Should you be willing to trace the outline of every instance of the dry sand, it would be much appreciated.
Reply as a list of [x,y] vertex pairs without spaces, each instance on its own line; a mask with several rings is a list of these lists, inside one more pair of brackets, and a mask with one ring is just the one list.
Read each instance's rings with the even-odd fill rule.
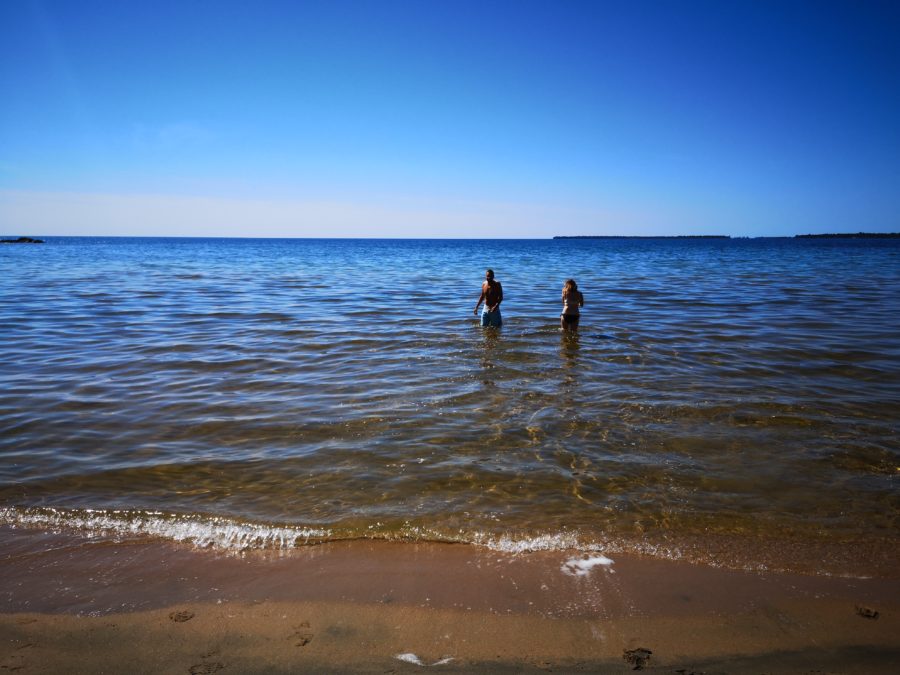
[[629,672],[637,664],[650,673],[894,673],[900,671],[900,581],[880,579],[845,579],[739,572],[644,558],[611,555],[615,562],[577,569],[566,552],[503,554],[465,545],[405,544],[360,541],[310,547],[284,555],[229,556],[155,542],[123,544],[88,542],[73,536],[0,530],[0,671],[28,673],[214,673],[349,672]]

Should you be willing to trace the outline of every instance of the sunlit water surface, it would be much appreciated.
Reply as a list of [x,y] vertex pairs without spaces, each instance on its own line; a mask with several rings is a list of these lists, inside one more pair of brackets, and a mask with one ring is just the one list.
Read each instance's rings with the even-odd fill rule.
[[[265,240],[50,238],[46,244],[0,247],[0,524],[119,538],[151,536],[225,549],[288,548],[332,539],[370,537],[461,541],[511,550],[571,548],[631,551],[745,568],[772,568],[843,574],[887,574],[896,562],[900,407],[900,240],[557,240],[523,241]],[[502,330],[481,329],[472,311],[488,265],[505,288]],[[567,277],[575,277],[587,300],[577,336],[559,331],[560,291]]]

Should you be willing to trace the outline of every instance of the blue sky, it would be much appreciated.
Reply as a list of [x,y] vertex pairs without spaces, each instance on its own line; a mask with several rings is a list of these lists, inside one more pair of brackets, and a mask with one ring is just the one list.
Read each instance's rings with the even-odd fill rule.
[[900,231],[900,4],[893,2],[728,2],[256,2],[124,2],[21,0],[0,3],[0,233],[9,234],[284,236],[544,237],[560,234],[720,234],[758,236],[847,231]]

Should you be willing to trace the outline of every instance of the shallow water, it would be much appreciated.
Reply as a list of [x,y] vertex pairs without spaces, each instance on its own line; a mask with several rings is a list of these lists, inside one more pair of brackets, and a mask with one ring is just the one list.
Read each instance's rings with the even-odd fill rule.
[[[896,562],[900,412],[900,240],[547,240],[529,241],[263,240],[49,238],[45,245],[0,247],[0,363],[0,524],[81,531],[92,536],[152,536],[226,548],[278,548],[357,536],[460,541],[511,549],[574,547],[634,551],[740,567],[772,567],[844,574],[885,572]],[[487,265],[504,286],[503,329],[482,330],[472,312]],[[559,331],[560,290],[566,277],[576,278],[586,300],[580,333],[572,337]]]

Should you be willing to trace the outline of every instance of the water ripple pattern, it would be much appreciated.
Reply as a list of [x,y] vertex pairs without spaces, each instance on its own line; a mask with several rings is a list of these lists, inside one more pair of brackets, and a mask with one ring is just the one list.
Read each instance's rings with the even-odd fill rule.
[[[716,564],[795,566],[791,559],[807,549],[809,564],[839,574],[855,564],[848,550],[885,565],[895,559],[900,507],[896,483],[900,461],[900,243],[896,240],[571,240],[505,241],[112,239],[50,237],[44,245],[0,248],[0,525],[128,532],[237,548],[353,537],[433,539],[529,548],[530,542],[689,556]],[[484,331],[472,313],[485,267],[492,267],[505,289],[503,329]],[[560,288],[572,276],[587,299],[578,335],[559,332]]]

